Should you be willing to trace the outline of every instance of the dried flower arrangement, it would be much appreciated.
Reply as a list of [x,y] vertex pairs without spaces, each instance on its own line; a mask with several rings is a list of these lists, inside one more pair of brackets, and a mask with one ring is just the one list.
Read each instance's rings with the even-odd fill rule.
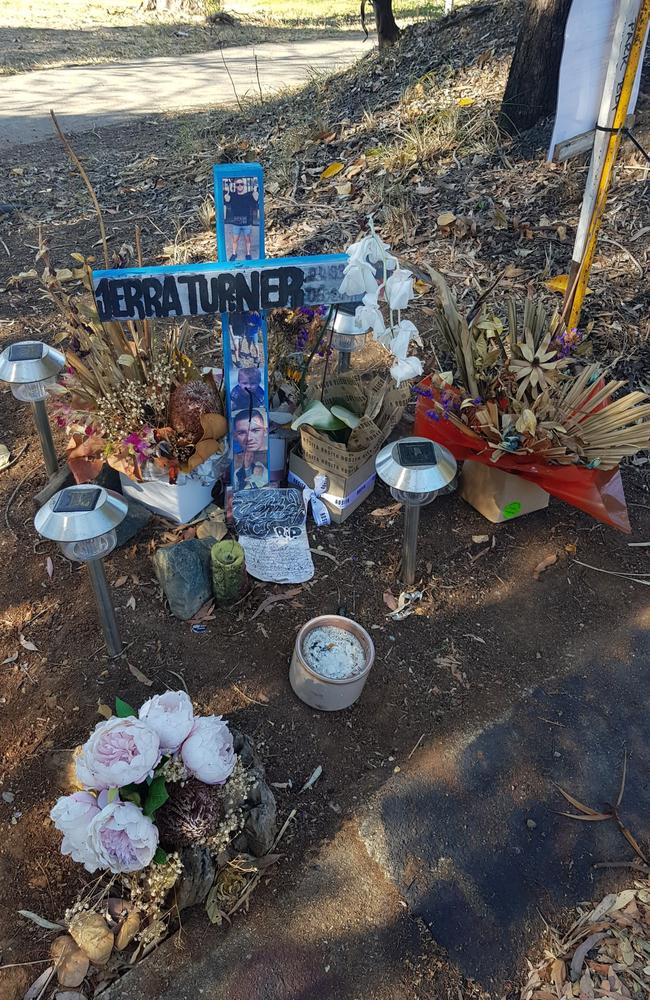
[[[612,512],[603,493],[616,475],[622,459],[650,446],[650,397],[638,390],[613,399],[626,383],[607,379],[598,364],[579,365],[570,355],[581,339],[577,331],[568,332],[557,312],[549,319],[542,303],[527,297],[521,316],[514,299],[508,302],[506,322],[484,311],[482,304],[466,317],[458,308],[442,276],[430,272],[441,298],[434,317],[435,327],[454,359],[454,372],[431,374],[416,390],[420,397],[415,430],[448,447],[458,460],[470,458],[526,477],[551,493],[612,524]],[[625,528],[626,518],[619,517],[617,526]]]
[[67,366],[52,402],[57,421],[70,435],[68,462],[77,481],[87,481],[97,475],[104,461],[135,480],[164,478],[177,483],[179,474],[211,480],[225,455],[226,421],[221,393],[212,376],[201,374],[187,354],[188,326],[157,326],[146,320],[123,325],[99,320],[91,288],[91,258],[73,255],[79,266],[74,273],[83,283],[82,292],[69,292],[51,264],[45,247],[39,255],[45,262],[42,284],[66,325],[55,341],[64,342]]
[[[220,716],[196,717],[189,696],[182,690],[151,697],[137,712],[116,698],[116,714],[99,723],[74,760],[79,791],[60,797],[50,813],[55,826],[63,835],[61,850],[92,873],[101,872],[66,912],[60,925],[23,911],[42,926],[67,931],[53,942],[51,953],[60,986],[77,987],[87,975],[90,965],[104,967],[113,954],[116,974],[120,952],[133,942],[136,948],[131,963],[165,937],[172,917],[184,903],[179,901],[184,877],[196,878],[185,871],[186,849],[203,849],[203,863],[209,866],[207,893],[210,884],[223,903],[229,896],[223,885],[235,874],[241,882],[241,865],[247,865],[246,876],[254,875],[271,862],[241,854],[231,845],[244,828],[252,790],[260,775],[236,751],[232,733]],[[216,923],[224,914],[213,902],[209,915]]]

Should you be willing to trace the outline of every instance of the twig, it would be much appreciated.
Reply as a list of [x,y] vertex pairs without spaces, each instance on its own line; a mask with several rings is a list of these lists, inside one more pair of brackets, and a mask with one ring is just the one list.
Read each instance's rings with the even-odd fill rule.
[[250,697],[246,694],[235,684],[233,684],[234,689],[246,700],[251,703],[258,705],[267,709],[269,706],[265,704]]
[[244,110],[238,95],[236,89],[232,76],[226,62],[225,57],[223,51],[223,46],[224,45],[220,44],[220,50],[223,63],[232,86],[236,101],[240,112]]
[[18,535],[12,527],[9,521],[9,513],[12,502],[20,489],[31,475],[29,471],[17,485],[8,500],[5,510],[5,522],[9,531],[17,540]]
[[30,446],[28,441],[20,450],[10,462],[0,468],[0,471],[5,471],[10,468],[17,463],[20,458]]
[[260,103],[264,105],[264,99],[261,84],[259,73],[258,59],[256,54],[254,51],[254,58],[257,82],[260,99]]
[[100,206],[95,192],[84,168],[69,142],[60,127],[54,111],[50,108],[50,114],[57,132],[63,144],[67,154],[79,172],[90,195],[93,202],[98,219],[104,254],[105,267],[109,269],[109,261],[107,237]]
[[416,751],[424,738],[425,734],[423,733],[420,737],[408,756],[407,759],[411,759],[413,755]]

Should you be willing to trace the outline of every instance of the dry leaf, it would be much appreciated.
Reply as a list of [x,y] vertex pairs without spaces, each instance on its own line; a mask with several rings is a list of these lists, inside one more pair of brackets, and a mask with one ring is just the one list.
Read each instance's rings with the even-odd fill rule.
[[130,671],[137,680],[144,684],[148,686],[152,685],[153,681],[150,679],[141,671],[135,666],[128,661],[127,660],[127,665]]
[[383,600],[386,605],[391,611],[395,611],[397,609],[398,605],[397,599],[395,597],[390,591],[386,591],[383,595]]
[[440,214],[437,218],[437,223],[438,227],[442,228],[447,227],[453,225],[456,220],[456,216],[452,211],[447,211]]
[[32,642],[26,639],[21,632],[19,639],[21,646],[25,649],[29,651],[38,651],[38,647]]
[[0,443],[0,470],[9,463],[10,457],[10,452],[6,445]]
[[320,179],[324,180],[335,176],[343,170],[346,164],[340,161],[335,161],[327,166],[320,175]]
[[540,562],[537,565],[534,570],[533,575],[534,579],[538,580],[541,574],[548,568],[557,562],[557,553],[546,557]]
[[352,193],[353,187],[350,181],[346,181],[341,184],[335,186],[336,191],[339,197],[348,197]]
[[[103,965],[109,960],[114,944],[114,937],[102,915],[91,911],[77,913],[70,922],[69,931],[72,938],[94,964]],[[74,986],[80,983],[79,982],[63,984]]]
[[118,588],[124,585],[127,581],[128,577],[126,575],[122,575],[124,576],[120,576],[113,584],[113,587]]
[[136,601],[134,596],[133,595],[127,600],[126,605],[126,607],[131,609],[134,610],[136,609]]
[[544,283],[549,290],[558,292],[562,294],[566,293],[569,278],[568,274],[561,274],[546,280]]
[[478,544],[488,543],[490,540],[490,535],[472,535],[472,542]]
[[70,935],[66,934],[55,939],[51,947],[51,956],[54,963],[59,984],[66,987],[77,987],[82,983],[88,971],[90,963],[89,959],[82,949],[78,946]]
[[113,718],[113,713],[110,707],[104,703],[98,702],[97,711],[103,718],[108,719]]
[[18,652],[15,652],[15,653],[6,658],[2,661],[2,665],[10,664],[15,662],[18,658]]
[[398,502],[383,508],[377,508],[370,512],[370,516],[379,517],[386,517],[393,516],[399,513],[402,507],[402,503]]
[[458,100],[457,103],[459,107],[469,107],[475,105],[475,99],[470,97],[463,97]]
[[50,579],[52,579],[53,575],[54,568],[52,559],[48,556],[46,560],[46,571]]

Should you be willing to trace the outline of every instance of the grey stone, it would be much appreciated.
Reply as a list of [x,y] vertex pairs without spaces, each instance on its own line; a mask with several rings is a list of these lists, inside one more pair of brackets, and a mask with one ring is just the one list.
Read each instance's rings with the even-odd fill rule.
[[181,620],[189,620],[212,596],[210,573],[210,547],[196,538],[159,547],[154,554],[153,561],[156,574],[173,614]]
[[208,848],[202,847],[193,847],[180,850],[180,857],[183,867],[183,873],[175,890],[175,902],[180,910],[185,909],[204,902],[213,884],[216,873],[216,868]]
[[[261,857],[269,851],[277,833],[277,814],[275,796],[265,779],[265,770],[260,758],[256,753],[249,737],[234,729],[232,729],[234,748],[247,770],[255,776],[255,783],[250,789],[244,807],[248,814],[243,831],[234,841],[235,850]],[[239,806],[243,803],[232,803]]]
[[128,502],[128,511],[126,516],[116,530],[118,548],[124,545],[137,535],[149,522],[153,516],[151,511],[143,505],[129,497]]

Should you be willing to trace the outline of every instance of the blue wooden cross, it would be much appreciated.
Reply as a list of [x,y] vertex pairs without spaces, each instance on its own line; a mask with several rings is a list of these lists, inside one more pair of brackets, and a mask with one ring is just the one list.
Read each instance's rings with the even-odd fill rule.
[[259,164],[233,164],[214,167],[218,262],[93,271],[93,287],[100,319],[122,321],[220,314],[223,328],[224,378],[229,420],[229,434],[232,457],[231,481],[233,490],[265,486],[269,480],[268,354],[264,313],[266,309],[338,304],[359,299],[339,292],[348,258],[346,254],[266,259],[264,255],[264,209],[263,170]]

